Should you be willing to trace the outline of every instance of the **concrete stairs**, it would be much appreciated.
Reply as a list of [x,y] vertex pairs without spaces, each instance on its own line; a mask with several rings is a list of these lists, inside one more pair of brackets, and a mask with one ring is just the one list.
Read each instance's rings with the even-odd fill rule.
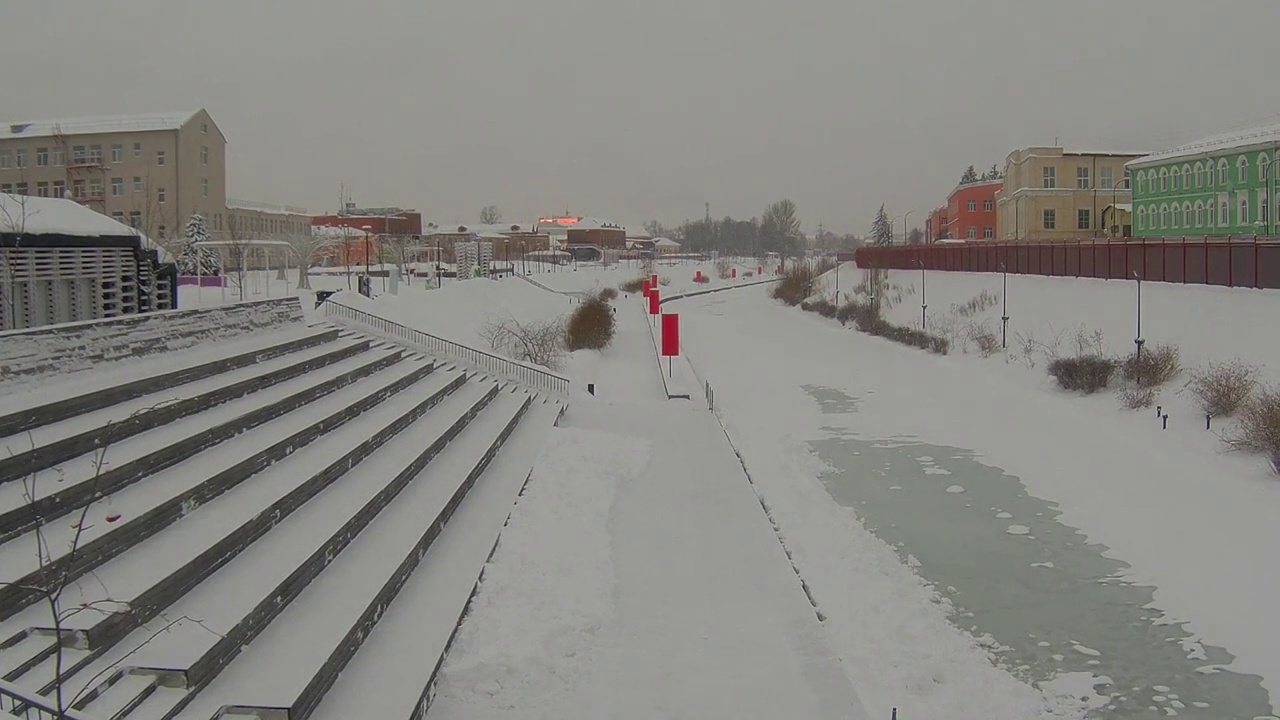
[[[423,716],[435,674],[513,503],[547,434],[564,411],[563,399],[382,339],[331,326],[303,327],[298,323],[235,339],[235,352],[212,344],[147,356],[151,380],[138,372],[84,372],[72,391],[29,394],[0,419],[0,534],[0,707],[16,714],[59,705],[84,718],[209,718],[233,715],[296,720],[361,705],[381,670],[400,672],[404,642],[415,642],[413,673],[378,700],[394,715],[359,713],[366,717]],[[47,596],[58,593],[56,623]]]

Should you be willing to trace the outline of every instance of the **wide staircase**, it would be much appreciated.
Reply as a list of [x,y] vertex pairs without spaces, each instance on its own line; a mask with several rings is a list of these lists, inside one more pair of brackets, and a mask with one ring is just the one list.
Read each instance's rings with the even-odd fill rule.
[[310,718],[419,718],[425,715],[438,669],[539,450],[565,408],[563,396],[346,327],[323,323],[308,326],[291,310],[288,318],[212,342],[183,342],[181,349],[142,353],[100,371],[42,374],[28,364],[0,403],[0,717],[128,719],[247,717],[295,720]]

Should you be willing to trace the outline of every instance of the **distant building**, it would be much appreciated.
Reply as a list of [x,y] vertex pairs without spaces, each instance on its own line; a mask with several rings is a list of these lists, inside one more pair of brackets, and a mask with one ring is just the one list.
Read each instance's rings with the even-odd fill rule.
[[926,243],[932,243],[947,237],[947,206],[944,205],[931,211],[928,215],[926,221]]
[[971,183],[960,184],[949,194],[945,211],[945,230],[944,238],[973,240],[995,238],[997,222],[995,204],[996,193],[1003,187],[1004,179],[982,180]]
[[135,230],[69,200],[0,194],[0,330],[23,329],[58,323],[116,317],[176,307],[176,270],[170,255]]
[[1128,162],[1143,156],[1144,152],[1071,151],[1059,147],[1029,147],[1013,151],[1007,158],[1004,173],[1004,186],[995,195],[997,214],[997,235],[1003,239],[1063,239],[1100,237],[1105,234],[1101,219],[1103,209],[1110,205],[1130,202]]
[[1280,157],[1280,125],[1271,125],[1206,138],[1165,151],[1143,156],[1127,164],[1135,179],[1133,202],[1136,234],[1141,237],[1191,235],[1276,235],[1277,189],[1280,172],[1276,162]]

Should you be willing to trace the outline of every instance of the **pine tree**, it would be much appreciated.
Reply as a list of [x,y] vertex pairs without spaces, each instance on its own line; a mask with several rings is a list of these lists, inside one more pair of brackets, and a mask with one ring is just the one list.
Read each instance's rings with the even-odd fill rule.
[[968,184],[977,182],[979,178],[973,165],[969,165],[965,170],[960,181],[960,184]]
[[187,223],[184,242],[176,262],[179,275],[199,275],[208,276],[219,275],[221,271],[221,261],[217,252],[207,247],[198,247],[197,243],[208,241],[210,237],[206,219],[201,214],[193,214]]
[[879,246],[885,246],[892,245],[893,241],[893,230],[883,204],[882,204],[873,222],[871,233],[871,239],[873,244]]
[[998,169],[997,165],[993,163],[989,172],[989,178],[993,180],[1000,179],[1003,177],[1002,172]]

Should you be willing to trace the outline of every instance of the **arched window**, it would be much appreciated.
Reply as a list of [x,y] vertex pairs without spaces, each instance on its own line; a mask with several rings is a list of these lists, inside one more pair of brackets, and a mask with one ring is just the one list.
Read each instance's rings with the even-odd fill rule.
[[[1137,213],[1137,230],[1144,230],[1146,225],[1146,207],[1139,207]],[[1139,178],[1139,182],[1141,183],[1142,176],[1140,173]]]
[[1228,202],[1225,196],[1222,196],[1219,202],[1219,209],[1217,225],[1219,227],[1227,227],[1230,225],[1229,210]]
[[1225,158],[1221,158],[1218,162],[1217,167],[1217,185],[1225,187],[1228,183],[1229,164]]
[[1197,162],[1194,167],[1195,181],[1195,187],[1199,188],[1203,186],[1203,180],[1204,166],[1202,162]]
[[1147,190],[1146,183],[1146,176],[1144,172],[1139,172],[1137,179],[1137,192],[1140,194],[1145,194]]
[[1269,178],[1269,168],[1271,160],[1266,152],[1263,152],[1258,155],[1257,161],[1258,167],[1258,180],[1261,182],[1267,182],[1272,178]]
[[1247,182],[1248,167],[1249,163],[1247,157],[1241,156],[1237,162],[1237,183],[1242,184]]
[[1205,227],[1205,212],[1204,203],[1198,200],[1195,204],[1195,227]]
[[1182,189],[1187,190],[1191,189],[1192,186],[1191,181],[1191,166],[1188,164],[1184,164],[1181,173],[1181,183]]
[[1163,229],[1167,228],[1169,223],[1169,208],[1167,204],[1163,204],[1160,206],[1159,221],[1159,227]]
[[1237,226],[1247,226],[1251,221],[1248,196],[1242,192],[1238,198],[1238,203]]
[[1183,227],[1190,228],[1193,223],[1192,206],[1189,201],[1185,201],[1182,205],[1182,209]]
[[1161,168],[1159,172],[1159,190],[1165,193],[1168,189],[1168,168]]
[[1170,220],[1170,228],[1175,229],[1181,226],[1180,209],[1180,205],[1176,202],[1171,205]]

